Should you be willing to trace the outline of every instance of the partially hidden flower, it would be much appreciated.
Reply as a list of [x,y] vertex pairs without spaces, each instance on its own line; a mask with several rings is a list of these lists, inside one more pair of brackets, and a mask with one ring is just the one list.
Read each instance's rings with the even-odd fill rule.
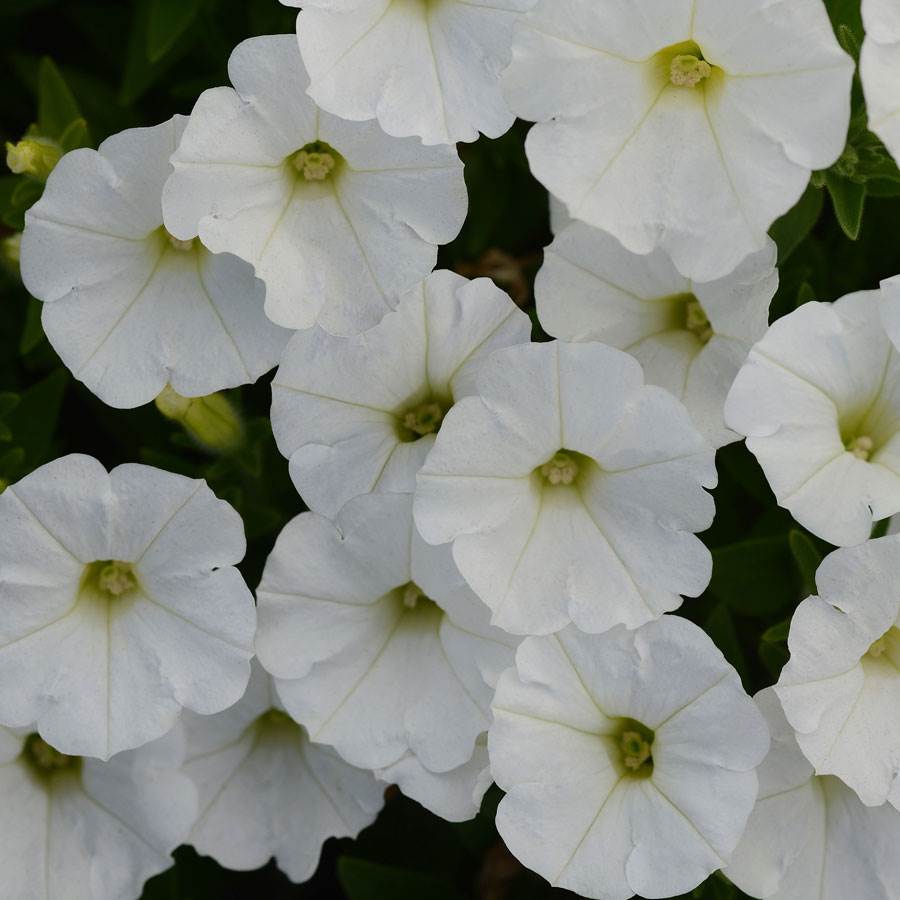
[[454,560],[473,590],[492,609],[494,625],[516,634],[547,634],[573,622],[584,631],[601,632],[620,624],[634,628],[680,606],[683,595],[697,596],[707,587],[711,572],[711,554],[694,534],[710,526],[715,502],[705,489],[717,483],[713,452],[694,427],[684,406],[666,390],[644,384],[640,363],[626,353],[598,343],[552,342],[499,349],[482,364],[476,380],[477,394],[459,401],[449,412],[416,481],[415,516],[420,534],[434,545],[453,541]]
[[747,439],[747,446],[757,458],[778,501],[803,526],[830,543],[843,546],[861,543],[869,537],[873,524],[900,511],[900,355],[888,339],[881,321],[879,291],[852,294],[832,303],[809,302],[774,323],[753,349],[733,384],[725,405],[726,424]]
[[515,119],[500,90],[500,73],[510,61],[513,28],[521,13],[532,7],[537,0],[494,0],[484,3],[461,0],[349,0],[281,0],[286,6],[303,7],[297,18],[297,34],[302,57],[310,76],[309,95],[324,109],[347,120],[377,119],[388,135],[420,137],[426,145],[474,141],[480,132],[495,139],[507,131]]
[[273,384],[272,425],[279,448],[289,458],[291,478],[310,509],[332,518],[351,497],[368,492],[412,492],[416,476],[452,403],[474,392],[475,375],[482,361],[495,349],[530,340],[531,324],[527,315],[487,279],[467,280],[446,270],[436,272],[402,297],[399,306],[372,329],[354,337],[334,337],[318,327],[296,333],[287,347]]
[[317,323],[332,333],[353,334],[372,326],[397,305],[398,298],[433,270],[438,246],[456,237],[467,212],[467,198],[461,163],[454,147],[424,148],[419,140],[390,137],[376,122],[348,122],[321,110],[305,93],[309,82],[294,36],[282,35],[248,39],[236,47],[228,63],[232,87],[209,89],[199,97],[172,162],[175,169],[163,192],[166,227],[182,241],[198,237],[211,251],[232,253],[251,263],[266,286],[265,310],[273,321],[290,328],[307,328]]
[[503,76],[507,97],[518,116],[539,123],[528,133],[527,152],[534,175],[566,204],[571,215],[612,234],[633,252],[647,253],[661,246],[686,277],[708,282],[728,274],[747,255],[764,247],[769,226],[799,200],[813,171],[830,167],[844,150],[849,121],[853,60],[839,47],[822,0],[793,0],[789,3],[754,0],[725,4],[711,0],[543,0],[519,22],[511,64]]
[[173,865],[172,853],[187,837],[197,813],[197,792],[189,778],[178,770],[184,758],[184,738],[178,727],[164,737],[105,762],[63,754],[33,732],[0,729],[0,822],[3,896],[20,900],[133,900],[141,894],[145,881]]
[[361,829],[372,823],[383,804],[385,787],[370,773],[346,764],[331,748],[311,743],[304,730],[283,711],[267,675],[255,661],[247,692],[237,704],[215,716],[183,715],[187,740],[187,757],[184,769],[199,789],[199,816],[187,843],[232,870],[251,870],[263,866],[274,856],[279,868],[295,882],[305,881],[315,873],[323,843],[330,837],[355,837]]
[[681,618],[666,615],[633,631],[620,627],[601,635],[587,635],[570,628],[554,636],[526,639],[517,650],[516,665],[501,676],[493,706],[495,719],[487,739],[495,782],[506,792],[497,812],[497,828],[513,855],[552,884],[598,900],[625,900],[637,893],[647,897],[669,897],[690,891],[728,861],[741,836],[757,796],[756,766],[765,758],[769,743],[766,723],[742,688],[739,677],[702,629]]
[[648,383],[664,387],[684,402],[697,428],[715,448],[740,439],[724,422],[723,407],[729,388],[752,346],[767,330],[769,304],[777,289],[776,248],[773,242],[744,260],[734,271],[713,282],[695,282],[680,275],[666,252],[659,249],[647,255],[633,254],[608,234],[578,222],[564,229],[548,248],[534,287],[539,318],[546,333],[568,341],[598,341],[627,351],[641,362]]
[[788,644],[791,656],[774,689],[795,732],[798,745],[819,775],[835,775],[855,791],[866,806],[878,806],[888,801],[900,810],[900,582],[900,536],[894,535],[834,551],[822,562],[816,574],[817,595],[802,601],[791,622]]
[[184,706],[205,715],[220,711],[240,699],[249,678],[256,619],[252,596],[234,565],[242,559],[246,547],[241,519],[230,505],[217,499],[205,483],[144,465],[124,464],[109,472],[92,457],[72,454],[43,466],[0,493],[0,722],[11,727],[35,727],[41,738],[65,754],[105,758],[151,741],[171,729]]
[[126,130],[103,141],[98,150],[79,149],[66,154],[50,175],[42,198],[26,213],[19,265],[26,288],[43,303],[42,325],[52,345],[72,373],[107,404],[123,409],[151,402],[169,382],[181,395],[196,396],[252,382],[275,365],[290,333],[272,324],[264,314],[264,287],[247,264],[231,255],[209,253],[198,241],[175,238],[164,228],[161,201],[163,186],[172,170],[169,161],[188,120],[178,115],[158,126]]
[[859,64],[861,81],[865,95],[869,129],[879,137],[896,160],[900,160],[900,96],[897,89],[900,84],[900,7],[892,0],[862,0],[861,10],[865,31],[865,37],[861,51]]
[[758,800],[742,837],[724,874],[749,896],[777,900],[846,900],[853,897],[869,900],[893,900],[900,877],[900,812],[888,804],[874,809],[864,806],[850,788],[834,776],[818,776],[801,752],[776,695],[769,687],[754,698],[771,731],[771,750],[758,770],[760,788]]
[[306,727],[313,741],[331,744],[350,764],[374,770],[379,777],[399,780],[411,797],[444,817],[469,818],[477,812],[481,794],[486,789],[483,756],[474,763],[478,741],[490,723],[490,704],[497,675],[510,664],[517,640],[488,625],[488,613],[454,568],[449,548],[425,545],[412,526],[410,495],[369,493],[349,501],[333,522],[313,513],[303,513],[286,526],[269,558],[257,593],[260,621],[256,647],[261,663],[274,677],[278,695],[291,716]]

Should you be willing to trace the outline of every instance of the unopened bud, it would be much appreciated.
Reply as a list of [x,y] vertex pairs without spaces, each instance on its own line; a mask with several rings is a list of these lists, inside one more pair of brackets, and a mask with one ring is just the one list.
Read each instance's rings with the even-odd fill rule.
[[15,144],[6,142],[6,160],[8,168],[15,174],[24,174],[45,181],[64,153],[59,144],[48,138],[37,136],[30,136],[24,138]]
[[214,453],[228,453],[234,451],[242,444],[244,436],[243,423],[237,410],[224,394],[216,393],[203,397],[191,398],[183,397],[167,385],[155,401],[156,408],[166,417],[181,424],[190,437],[203,447]]

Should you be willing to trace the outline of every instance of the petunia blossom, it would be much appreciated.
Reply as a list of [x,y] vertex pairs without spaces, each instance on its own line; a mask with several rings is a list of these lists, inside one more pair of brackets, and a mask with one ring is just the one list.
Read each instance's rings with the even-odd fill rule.
[[169,734],[136,750],[123,753],[106,762],[64,755],[34,733],[0,730],[0,866],[2,870],[2,897],[20,900],[131,900],[141,895],[145,880],[173,865],[172,852],[186,839],[197,813],[197,792],[189,778],[178,770],[184,758],[184,739],[178,727]]
[[105,140],[97,151],[81,148],[66,155],[52,171],[42,198],[27,211],[21,249],[21,275],[28,290],[43,302],[42,325],[52,345],[72,373],[108,405],[124,409],[151,402],[169,383],[180,394],[193,397],[252,382],[275,365],[290,333],[270,323],[263,310],[265,287],[254,275],[251,266],[231,255],[210,253],[196,241],[176,239],[164,229],[161,202],[163,186],[172,169],[169,161],[188,119],[177,116],[155,127],[128,129]]
[[621,624],[634,628],[680,606],[683,595],[698,596],[707,586],[711,572],[710,553],[694,533],[710,527],[715,502],[705,489],[717,483],[713,452],[694,427],[684,406],[666,390],[644,384],[640,363],[626,353],[598,343],[556,342],[516,346],[494,352],[483,364],[476,379],[477,395],[461,399],[449,412],[416,482],[415,517],[420,534],[433,545],[453,541],[453,559],[477,595],[493,610],[493,624],[515,634],[548,634],[574,621],[583,631],[600,632]]
[[881,293],[872,291],[849,295],[833,303],[809,302],[775,322],[753,349],[733,384],[725,405],[726,424],[747,439],[747,446],[757,458],[778,501],[803,526],[830,543],[843,546],[861,543],[869,537],[874,522],[900,512],[900,354],[887,338],[880,316]]
[[757,798],[756,766],[763,760],[770,745],[765,721],[742,688],[739,677],[702,629],[676,616],[666,616],[630,632],[622,626],[602,635],[587,635],[570,628],[554,636],[526,639],[517,650],[516,665],[501,676],[493,705],[494,719],[487,739],[495,782],[506,792],[497,812],[497,828],[513,855],[552,884],[598,900],[625,900],[635,894],[655,899],[687,893],[729,861]]
[[256,648],[262,665],[274,676],[278,695],[291,716],[306,727],[313,741],[331,744],[350,764],[374,770],[380,778],[398,780],[411,797],[444,817],[469,818],[477,812],[481,794],[487,788],[483,760],[468,766],[478,752],[477,742],[490,723],[490,704],[497,675],[510,663],[517,640],[488,625],[488,613],[454,568],[449,547],[431,548],[418,537],[412,525],[410,495],[370,494],[354,498],[340,511],[334,523],[314,513],[303,513],[286,526],[269,558],[257,593],[260,622]]
[[417,136],[427,145],[474,141],[480,132],[494,139],[506,132],[515,120],[500,87],[500,73],[510,61],[513,28],[521,13],[534,6],[535,0],[374,0],[281,0],[286,6],[303,7],[297,18],[297,35],[302,56],[310,77],[309,95],[324,109],[349,121],[377,118],[386,133],[400,137]]
[[612,234],[634,253],[665,249],[682,275],[701,282],[726,276],[747,255],[764,247],[769,226],[799,200],[813,171],[830,167],[844,150],[849,120],[853,60],[838,45],[822,0],[543,0],[520,21],[504,83],[511,107],[522,118],[536,122],[527,139],[528,158],[535,176],[566,204],[571,215]]
[[249,677],[256,617],[252,596],[234,565],[244,557],[245,541],[241,519],[230,505],[217,499],[205,483],[144,465],[124,464],[109,472],[92,457],[73,454],[44,465],[0,494],[0,722],[11,727],[34,727],[42,739],[65,754],[105,758],[151,741],[172,728],[183,707],[208,715],[230,706],[242,695]]
[[777,288],[776,248],[773,242],[744,260],[734,271],[713,282],[694,282],[680,275],[668,255],[659,249],[647,255],[632,254],[610,235],[579,222],[566,227],[547,248],[534,288],[541,326],[552,336],[571,341],[598,341],[627,351],[641,362],[648,383],[664,387],[684,402],[697,428],[715,448],[740,439],[724,425],[723,408],[728,389],[754,343],[764,335],[768,325],[768,308]]
[[820,775],[836,775],[858,794],[865,806],[878,806],[888,801],[900,810],[900,591],[900,536],[894,535],[834,551],[822,562],[815,576],[818,594],[801,602],[791,622],[788,644],[791,656],[775,688],[786,716],[796,732],[798,746]]
[[453,147],[426,148],[417,140],[390,137],[376,122],[348,122],[323,111],[305,94],[309,81],[293,35],[254,37],[238,45],[229,61],[230,86],[206,90],[198,99],[172,162],[175,170],[162,193],[166,226],[179,240],[197,237],[214,252],[230,252],[251,263],[266,286],[265,311],[274,322],[290,328],[307,328],[317,323],[331,333],[354,334],[374,325],[397,304],[400,295],[423,279],[434,268],[438,245],[454,239],[466,215],[467,197],[460,159]]
[[295,882],[305,881],[315,873],[323,843],[330,837],[356,836],[360,830],[373,822],[383,804],[385,785],[378,782],[371,773],[349,766],[330,748],[310,742],[305,732],[281,708],[268,675],[255,663],[246,694],[236,705],[212,717],[185,713],[184,723],[188,744],[185,771],[199,787],[199,816],[187,843],[234,871],[260,868],[274,856],[279,868]]
[[770,752],[758,770],[760,794],[744,834],[724,874],[749,896],[777,900],[847,900],[854,897],[869,900],[895,900],[900,879],[900,812],[888,804],[874,809],[865,807],[851,789],[834,776],[818,776],[802,754],[775,693],[769,687],[754,698],[769,725],[772,742]]
[[898,352],[900,354],[900,275],[881,282],[881,295],[880,310],[882,324],[889,338]]
[[530,340],[531,322],[489,279],[467,280],[446,270],[436,272],[402,297],[398,307],[373,328],[355,337],[334,337],[318,327],[297,333],[289,344],[273,384],[272,425],[279,448],[289,458],[291,478],[310,509],[332,518],[351,497],[368,492],[411,492],[415,487],[415,476],[434,441],[444,416],[455,401],[473,392],[477,367],[495,349]]
[[900,84],[900,9],[894,0],[862,0],[861,8],[865,34],[859,62],[861,80],[865,95],[869,129],[880,137],[895,159],[900,160],[900,96],[897,89]]

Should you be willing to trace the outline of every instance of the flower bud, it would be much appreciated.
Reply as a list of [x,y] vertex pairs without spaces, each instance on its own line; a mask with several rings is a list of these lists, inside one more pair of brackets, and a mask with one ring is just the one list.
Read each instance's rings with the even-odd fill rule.
[[48,138],[33,135],[24,138],[15,144],[7,141],[6,146],[7,154],[6,158],[7,166],[13,173],[26,175],[45,181],[63,154],[62,148],[54,141]]
[[155,400],[156,407],[166,417],[181,424],[190,437],[203,447],[213,453],[228,453],[234,451],[242,444],[244,436],[243,423],[237,410],[223,393],[216,393],[203,397],[191,398],[183,397],[167,385]]

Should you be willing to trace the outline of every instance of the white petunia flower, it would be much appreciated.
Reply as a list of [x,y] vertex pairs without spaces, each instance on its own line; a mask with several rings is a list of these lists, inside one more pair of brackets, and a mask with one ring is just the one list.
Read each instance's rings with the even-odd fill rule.
[[632,632],[620,627],[601,636],[587,635],[570,628],[554,636],[525,639],[516,654],[516,665],[499,678],[488,741],[493,777],[506,794],[497,811],[497,828],[513,855],[553,884],[592,899],[624,900],[636,893],[646,897],[668,897],[689,891],[727,863],[757,799],[756,768],[768,751],[768,734],[764,720],[742,688],[738,676],[705,633],[687,620],[667,615]]
[[42,738],[66,754],[104,758],[144,744],[171,729],[183,707],[209,715],[237,702],[248,682],[256,617],[252,596],[234,565],[244,556],[245,542],[241,519],[230,505],[217,499],[205,483],[143,465],[125,464],[108,473],[96,459],[74,453],[41,467],[0,494],[0,722],[13,728],[35,725]]
[[900,812],[889,805],[868,809],[839,779],[829,776],[818,777],[799,749],[794,734],[772,689],[765,689],[755,699],[770,728],[772,748],[758,771],[760,791],[757,803],[725,873],[745,894],[773,900],[863,900],[896,900],[900,883]]
[[862,0],[862,15],[865,28],[865,36],[860,57],[860,75],[865,96],[870,128],[884,143],[895,159],[900,160],[900,8],[895,0]]
[[822,0],[543,0],[519,24],[504,82],[510,105],[520,117],[539,123],[529,133],[526,152],[536,177],[565,203],[573,216],[612,234],[634,253],[648,253],[660,246],[686,277],[705,282],[727,275],[745,256],[764,247],[768,227],[801,197],[812,171],[829,167],[843,152],[849,120],[853,62],[837,43]]
[[162,188],[173,167],[168,163],[188,119],[178,116],[156,127],[126,130],[105,140],[97,151],[82,148],[66,155],[51,173],[43,196],[27,213],[21,249],[21,273],[28,291],[44,302],[42,324],[53,347],[73,374],[108,405],[125,409],[152,401],[168,383],[183,396],[199,396],[254,381],[276,364],[290,333],[270,323],[263,310],[265,290],[249,265],[228,254],[213,255],[195,241],[174,239],[163,227]]
[[664,387],[684,402],[701,434],[716,448],[740,439],[724,425],[723,408],[729,387],[753,345],[767,330],[769,304],[777,289],[776,248],[773,242],[744,260],[735,271],[714,282],[694,282],[681,276],[663,249],[644,256],[631,253],[609,234],[578,222],[564,229],[547,249],[534,289],[541,326],[554,337],[572,341],[598,341],[625,350],[641,362],[648,383]]
[[900,275],[881,282],[881,298],[880,309],[882,324],[889,338],[899,353],[900,351]]
[[443,417],[455,401],[474,392],[474,376],[482,360],[495,349],[530,340],[531,324],[528,316],[486,278],[471,282],[448,271],[437,271],[403,297],[398,308],[368,332],[349,338],[335,337],[318,328],[298,332],[290,342],[273,384],[272,424],[280,450],[290,459],[290,475],[310,509],[332,518],[351,497],[370,492],[412,492],[416,474],[433,443]]
[[822,563],[815,576],[819,595],[808,598],[797,608],[791,623],[788,645],[792,655],[775,688],[787,718],[797,733],[798,745],[820,775],[836,775],[852,788],[868,807],[890,802],[900,810],[900,590],[900,536],[891,536],[832,552]]
[[499,349],[482,365],[477,378],[478,395],[462,399],[449,412],[418,478],[415,500],[416,525],[425,540],[438,545],[452,540],[454,560],[473,590],[493,610],[493,624],[515,634],[544,634],[560,630],[573,620],[583,631],[600,632],[621,624],[634,628],[680,606],[683,594],[696,597],[707,587],[711,573],[711,554],[693,533],[708,528],[714,516],[714,501],[704,488],[716,485],[714,454],[692,425],[685,407],[666,390],[644,384],[641,367],[632,356],[601,344],[552,342]]
[[280,0],[287,6],[304,8],[297,18],[297,33],[302,57],[312,79],[307,92],[321,108],[350,121],[376,118],[388,135],[420,137],[427,146],[477,140],[479,130],[494,139],[506,132],[515,121],[500,87],[500,73],[510,61],[513,29],[518,16],[536,4],[534,0],[354,0]]
[[184,756],[184,740],[179,727],[163,738],[104,762],[65,755],[44,742],[37,734],[22,735],[0,728],[0,863],[3,897],[18,900],[131,900],[140,895],[145,881],[172,866],[171,852],[186,839],[197,813],[197,792],[189,778],[178,771]]
[[[307,728],[313,740],[333,745],[350,764],[374,770],[379,778],[398,780],[412,797],[443,817],[471,817],[478,810],[477,784],[484,791],[483,760],[471,764],[477,740],[490,724],[490,704],[497,675],[511,662],[516,640],[488,625],[488,613],[455,570],[449,548],[425,545],[412,526],[409,495],[371,494],[354,498],[341,510],[334,523],[314,513],[303,513],[285,527],[267,563],[258,592],[260,626],[256,644],[261,663],[274,676],[278,695],[289,713]],[[453,816],[462,803],[466,816]]]
[[295,882],[305,881],[315,873],[323,843],[330,837],[354,836],[374,821],[383,804],[385,787],[370,774],[346,764],[331,748],[311,743],[302,728],[281,710],[268,676],[256,662],[246,694],[235,706],[214,716],[183,715],[188,744],[185,770],[199,787],[201,813],[187,842],[225,867],[239,871],[260,868],[274,856],[279,867]]
[[757,458],[778,501],[804,527],[834,545],[860,544],[869,537],[874,522],[900,512],[900,355],[887,338],[879,318],[879,291],[851,294],[832,304],[810,302],[775,322],[751,353],[732,386],[724,408],[727,426],[747,437],[747,445]]
[[467,201],[461,163],[453,147],[424,148],[418,140],[392,138],[375,122],[349,123],[321,110],[304,94],[309,82],[293,35],[254,37],[238,45],[228,63],[233,86],[206,90],[197,101],[173,161],[175,169],[162,194],[166,227],[180,239],[198,236],[213,252],[228,251],[252,263],[266,286],[265,310],[274,322],[292,328],[306,328],[316,323],[332,333],[353,334],[372,326],[397,305],[398,297],[425,277],[435,265],[438,244],[449,242],[458,232],[466,215]]

